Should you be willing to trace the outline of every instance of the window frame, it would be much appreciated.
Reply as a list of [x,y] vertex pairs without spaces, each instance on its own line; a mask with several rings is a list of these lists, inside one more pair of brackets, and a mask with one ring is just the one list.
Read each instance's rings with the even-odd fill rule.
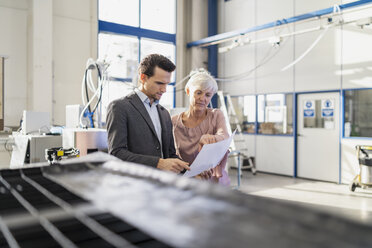
[[368,90],[372,90],[372,88],[352,88],[348,89],[343,89],[341,93],[342,98],[341,107],[342,120],[341,132],[342,133],[341,138],[344,139],[365,139],[372,140],[372,137],[362,136],[348,136],[350,137],[345,136],[345,103],[346,105],[345,96],[345,92],[348,91],[357,91]]
[[[141,39],[144,38],[151,39],[157,41],[163,42],[170,43],[174,45],[175,53],[175,61],[177,58],[177,48],[176,44],[177,24],[177,1],[175,0],[175,28],[175,34],[167,33],[154,30],[141,28],[141,7],[143,1],[139,0],[139,27],[137,27],[105,21],[99,19],[99,7],[97,16],[98,22],[98,35],[101,33],[117,35],[122,35],[134,37],[138,38],[138,63],[140,62],[141,54]],[[110,77],[110,80],[122,82],[132,82],[133,78],[126,78]],[[175,107],[176,97],[176,92],[177,91],[173,90],[173,107]],[[174,86],[176,82],[172,82],[168,85]],[[99,41],[97,35],[97,43]]]

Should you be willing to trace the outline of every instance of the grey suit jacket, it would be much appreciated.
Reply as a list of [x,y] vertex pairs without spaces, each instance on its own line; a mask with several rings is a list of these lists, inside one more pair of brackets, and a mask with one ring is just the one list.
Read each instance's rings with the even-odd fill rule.
[[[156,167],[161,156],[160,143],[157,137],[155,129],[151,119],[143,103],[135,92],[127,96],[114,101],[109,104],[107,115],[108,147],[109,153],[123,160]],[[165,108],[158,104],[157,107],[160,119],[162,130],[162,149],[164,158],[177,158],[174,142],[171,119],[169,113]]]

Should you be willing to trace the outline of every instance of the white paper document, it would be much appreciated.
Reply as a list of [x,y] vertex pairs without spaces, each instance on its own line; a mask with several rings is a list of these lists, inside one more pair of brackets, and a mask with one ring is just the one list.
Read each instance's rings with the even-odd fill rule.
[[192,177],[197,175],[209,169],[216,167],[220,162],[226,153],[235,134],[236,129],[229,138],[216,143],[203,145],[201,150],[193,162],[190,166],[190,170],[185,172],[183,176],[186,177]]

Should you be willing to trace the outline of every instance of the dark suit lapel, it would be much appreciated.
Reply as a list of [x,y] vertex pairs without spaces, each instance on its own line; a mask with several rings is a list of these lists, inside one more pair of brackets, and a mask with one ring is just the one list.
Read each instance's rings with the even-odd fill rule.
[[143,103],[136,93],[134,92],[131,96],[127,97],[129,98],[132,105],[134,106],[144,119],[152,131],[155,136],[157,137],[155,129],[152,121]]
[[162,139],[162,144],[163,152],[164,156],[166,154],[164,150],[165,150],[165,148],[169,146],[168,141],[169,140],[167,137],[167,131],[166,120],[166,116],[168,113],[166,109],[159,104],[158,103],[157,107],[160,120],[162,131],[162,135],[161,133]]

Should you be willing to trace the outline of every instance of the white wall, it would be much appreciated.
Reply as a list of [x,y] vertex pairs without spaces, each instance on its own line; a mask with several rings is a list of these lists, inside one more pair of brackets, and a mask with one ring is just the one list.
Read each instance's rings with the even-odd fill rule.
[[[266,42],[239,47],[219,55],[218,61],[219,67],[219,77],[226,77],[243,73],[257,67],[248,78],[219,85],[223,90],[233,96],[256,94],[283,93],[329,90],[337,90],[349,88],[355,88],[372,87],[372,79],[371,75],[372,67],[372,27],[361,29],[355,26],[345,25],[341,27],[329,29],[320,41],[308,55],[293,67],[283,73],[280,70],[304,53],[323,31],[318,31],[299,35],[289,38],[284,38],[279,48],[274,48]],[[350,2],[352,0],[315,0],[311,1],[303,0],[233,0],[227,1],[219,0],[219,33],[249,28],[282,19]],[[288,175],[293,175],[293,137],[267,136],[257,135],[255,139],[251,138],[246,145],[255,149],[257,168],[264,171]],[[356,161],[352,162],[355,157],[353,146],[357,143],[370,143],[363,140],[354,140],[343,139],[341,149],[342,163],[342,182],[346,184],[355,173]],[[296,23],[284,28],[273,28],[250,34],[250,39],[259,39],[313,27],[320,23],[318,19],[311,22]],[[372,16],[370,8],[357,14],[348,14],[343,16],[345,21],[358,17]],[[265,63],[261,63],[266,56],[272,58]],[[270,155],[266,156],[268,150]],[[283,148],[288,147],[288,151]]]
[[13,125],[17,127],[22,116],[22,111],[27,108],[27,92],[28,88],[27,81],[27,44],[28,8],[29,8],[27,0],[21,1],[6,1],[0,0],[0,28],[1,32],[0,39],[0,55],[4,55],[8,58],[5,60],[4,79],[4,114],[5,126]]
[[[341,70],[341,48],[340,50],[341,39],[340,30],[332,28],[328,30],[326,34],[308,55],[301,61],[295,65],[295,91],[302,91],[338,89],[341,87],[341,76],[335,72]],[[316,0],[311,2],[304,0],[296,0],[296,15],[329,7],[335,4],[341,4],[341,1],[329,0]],[[295,51],[296,57],[300,56],[317,38],[323,31],[313,32],[295,36]],[[314,22],[310,23],[296,24],[296,30],[300,30],[312,27],[314,27]]]
[[[228,2],[220,1],[218,6],[219,10],[219,24],[218,22],[219,33],[221,33],[225,30],[246,29],[244,28],[255,26],[256,22],[255,18],[256,6],[256,1],[236,0]],[[242,46],[225,53],[219,55],[218,71],[220,76],[227,77],[231,77],[254,68],[255,64],[255,46]],[[256,93],[255,75],[255,71],[244,79],[237,81],[232,81],[224,83],[219,83],[219,88],[224,91],[228,91],[233,95],[239,95],[241,91],[245,92]],[[240,18],[231,18],[231,11],[236,11]],[[252,39],[256,39],[256,35],[254,32],[250,38]],[[244,13],[239,11],[243,9],[246,11]],[[228,16],[228,18],[222,18]]]
[[293,137],[283,136],[258,135],[256,138],[256,168],[260,171],[292,176],[294,175],[294,144]]
[[[353,25],[342,25],[344,26],[329,29],[320,41],[307,56],[293,67],[283,72],[279,72],[282,68],[304,53],[324,30],[300,34],[290,38],[284,38],[279,48],[273,48],[267,41],[236,48],[226,53],[219,54],[219,77],[226,77],[239,74],[258,67],[248,78],[237,81],[221,84],[221,88],[232,95],[238,95],[264,93],[272,93],[329,90],[351,88],[372,87],[371,67],[372,53],[370,46],[372,39],[372,28],[368,26],[362,29]],[[312,1],[302,0],[285,0],[281,1],[269,0],[233,0],[227,1],[219,0],[219,33],[245,29],[282,19],[350,2],[352,0],[316,0]],[[306,29],[315,26],[320,23],[325,24],[325,21],[314,20],[309,22],[298,22],[287,27],[280,27],[263,30],[249,35],[250,39],[259,39]],[[356,18],[371,17],[372,9],[367,9],[353,13],[345,14],[343,17],[346,22]],[[262,65],[262,60],[268,55],[271,59]]]
[[97,35],[98,31],[97,16],[97,6],[95,0],[81,0],[77,1],[71,0],[54,0],[53,5],[53,57],[54,67],[54,99],[53,103],[54,119],[54,123],[63,125],[65,122],[65,105],[72,104],[81,104],[81,84],[85,69],[85,66],[88,58],[97,58]]
[[53,123],[63,125],[65,121],[65,105],[80,103],[80,87],[86,61],[89,57],[96,58],[97,54],[97,0],[81,0],[77,1],[67,0],[62,1],[58,0],[51,1],[33,0],[0,0],[0,54],[9,56],[5,63],[5,126],[18,126],[23,110],[46,111],[51,112]]

